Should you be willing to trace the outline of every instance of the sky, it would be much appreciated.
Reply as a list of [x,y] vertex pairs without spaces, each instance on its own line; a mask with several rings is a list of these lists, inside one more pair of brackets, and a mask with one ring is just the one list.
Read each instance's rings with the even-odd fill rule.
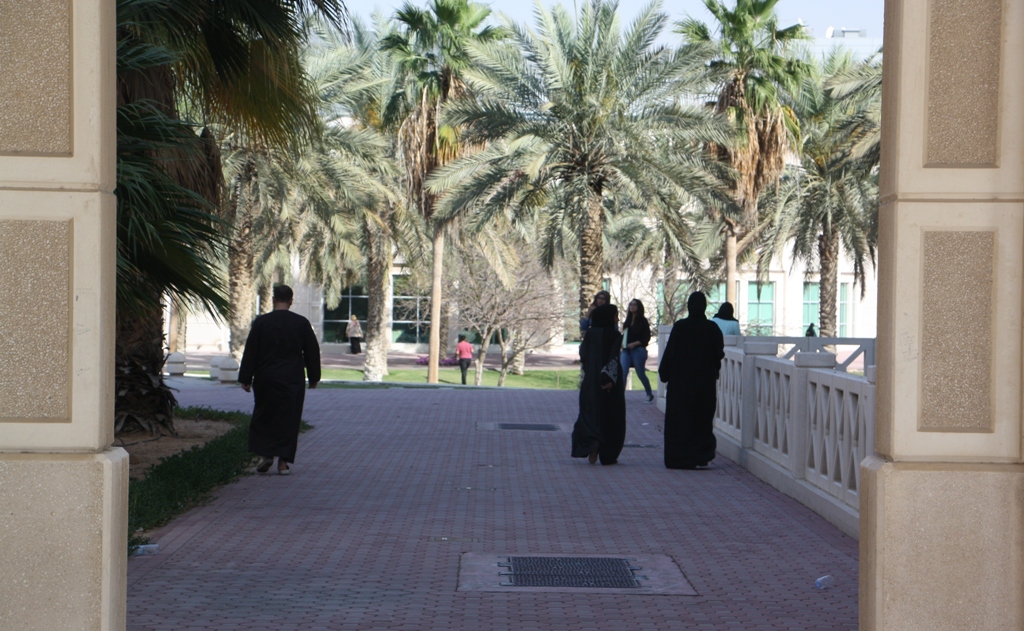
[[[856,29],[866,29],[868,38],[882,38],[884,0],[780,0],[776,7],[781,26],[788,26],[800,20],[812,29],[814,37],[823,38],[828,27]],[[711,22],[711,16],[701,0],[662,0],[662,8],[674,22],[688,15],[706,22]],[[516,21],[533,23],[533,0],[494,0],[489,3],[493,11],[504,13]],[[350,11],[368,21],[375,8],[390,13],[403,4],[405,0],[350,0],[348,4]],[[647,4],[647,0],[619,0],[620,11],[624,20],[629,20]],[[414,5],[425,6],[427,0],[410,0]],[[561,0],[568,7],[572,7],[572,0]],[[542,0],[545,5],[557,4],[551,0]],[[727,5],[734,6],[734,0],[726,0]],[[587,0],[576,0],[579,5]]]

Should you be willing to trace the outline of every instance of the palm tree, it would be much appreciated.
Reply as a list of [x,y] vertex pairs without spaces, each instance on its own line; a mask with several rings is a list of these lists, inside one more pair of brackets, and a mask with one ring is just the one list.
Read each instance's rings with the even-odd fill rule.
[[701,238],[698,229],[702,218],[699,209],[685,208],[656,208],[632,208],[614,218],[607,230],[608,241],[618,246],[622,263],[635,267],[650,267],[653,279],[659,279],[663,298],[658,310],[661,324],[670,324],[683,315],[687,297],[693,289],[708,290],[713,279],[708,276],[708,258],[703,254]]
[[779,29],[774,9],[779,0],[736,0],[735,8],[730,10],[722,0],[704,0],[705,5],[717,22],[717,40],[708,25],[690,17],[678,23],[676,32],[682,34],[687,45],[711,51],[706,63],[720,78],[714,110],[727,115],[734,125],[736,136],[730,145],[720,148],[719,154],[735,171],[732,188],[735,207],[733,213],[712,208],[713,218],[725,234],[726,300],[736,304],[737,260],[758,235],[758,200],[766,186],[778,181],[783,170],[791,136],[795,131],[795,120],[783,104],[785,93],[796,89],[810,70],[805,62],[787,55],[789,45],[808,38],[806,30],[799,24]]
[[202,0],[118,0],[118,74],[119,144],[118,208],[119,294],[117,360],[118,426],[131,417],[153,430],[155,422],[169,428],[173,397],[162,381],[162,298],[167,291],[204,302],[210,308],[223,311],[228,306],[217,286],[218,219],[213,213],[219,206],[222,184],[217,143],[207,126],[197,137],[191,123],[181,121],[182,116],[229,125],[261,143],[284,143],[313,120],[312,109],[306,103],[303,75],[297,61],[307,15],[322,14],[339,24],[345,10],[340,0],[228,0],[212,3]]
[[387,374],[387,352],[391,343],[391,306],[393,258],[400,251],[415,259],[423,256],[419,245],[424,241],[420,218],[407,204],[397,159],[398,142],[395,130],[388,126],[387,109],[392,106],[401,74],[391,54],[381,49],[380,40],[395,30],[379,17],[371,30],[354,20],[349,41],[327,33],[308,55],[308,71],[319,87],[321,116],[327,125],[320,150],[328,184],[320,202],[312,203],[303,226],[300,248],[308,278],[323,283],[329,304],[337,304],[342,278],[350,281],[361,274],[366,279],[368,310],[365,334],[366,345],[363,375],[365,381],[382,381]]
[[463,148],[456,127],[439,124],[439,112],[445,104],[466,96],[467,91],[461,76],[469,64],[467,49],[471,44],[496,41],[504,36],[503,30],[483,25],[491,11],[486,5],[460,0],[433,0],[426,11],[407,3],[397,12],[395,18],[401,26],[399,31],[382,38],[382,48],[392,53],[404,77],[404,102],[394,102],[388,112],[390,121],[401,124],[400,135],[407,174],[408,195],[432,229],[432,277],[428,372],[428,383],[437,383],[440,350],[444,236],[445,225],[435,217],[436,196],[423,185],[438,167],[457,157]]
[[450,104],[446,121],[466,129],[466,141],[490,146],[438,171],[430,190],[447,192],[443,200],[446,215],[465,213],[481,225],[502,214],[512,214],[514,226],[531,214],[542,211],[541,231],[546,242],[545,262],[567,246],[577,245],[580,265],[579,307],[582,314],[602,284],[604,272],[604,229],[606,216],[620,206],[678,208],[694,196],[716,190],[710,162],[703,149],[707,143],[727,143],[727,127],[703,107],[686,105],[682,99],[704,88],[703,50],[673,51],[654,43],[668,20],[655,3],[647,6],[625,31],[620,29],[616,2],[591,0],[574,19],[559,5],[550,10],[537,8],[537,32],[514,26],[512,44],[482,44],[470,49],[476,66],[464,74],[477,99]]
[[801,126],[801,142],[797,148],[801,162],[783,180],[777,199],[773,226],[761,254],[762,263],[781,253],[791,243],[796,260],[816,262],[820,276],[820,334],[826,338],[837,335],[837,314],[838,264],[842,249],[854,264],[855,281],[864,289],[867,263],[874,264],[877,232],[877,164],[872,157],[875,153],[859,154],[862,137],[848,133],[851,123],[862,119],[878,105],[874,100],[855,102],[838,98],[828,87],[838,76],[848,76],[856,67],[849,54],[834,52],[804,82],[792,105]]

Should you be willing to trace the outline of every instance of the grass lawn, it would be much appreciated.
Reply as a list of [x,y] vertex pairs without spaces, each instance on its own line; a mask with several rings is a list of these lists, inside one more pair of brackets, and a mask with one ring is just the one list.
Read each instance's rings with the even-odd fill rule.
[[[557,370],[529,370],[523,375],[508,374],[504,386],[514,388],[528,388],[574,390],[578,388],[578,368]],[[426,368],[408,368],[406,369],[391,369],[384,383],[403,383],[426,384]],[[363,375],[362,370],[352,369],[327,368],[321,373],[324,380],[362,381]],[[440,367],[439,372],[439,384],[461,385],[461,371],[456,367]],[[489,368],[484,370],[482,386],[497,386],[499,371]],[[630,377],[633,382],[632,386],[634,390],[642,390],[642,386],[634,371],[630,371]],[[467,382],[472,386],[475,378],[475,373],[472,368],[467,376]],[[324,384],[324,387],[345,387],[340,385]],[[656,378],[649,370],[648,379]],[[652,380],[652,388],[656,385]],[[369,385],[361,387],[374,387]]]
[[[505,387],[519,388],[578,390],[578,368],[568,369],[529,370],[523,375],[507,374]],[[383,384],[369,383],[355,385],[325,383],[320,387],[333,388],[386,388],[388,384],[426,384],[427,369],[417,368],[391,369]],[[357,369],[323,368],[322,379],[332,381],[345,381],[362,382],[363,372]],[[439,371],[439,383],[443,385],[461,385],[461,374],[458,367],[441,367]],[[483,373],[483,386],[497,387],[499,370],[488,368]],[[643,390],[635,371],[631,369],[630,374],[633,390]],[[648,369],[647,374],[653,389],[657,387],[657,373]],[[476,372],[471,368],[467,376],[468,385],[473,385]],[[188,375],[208,377],[208,371],[190,371]]]

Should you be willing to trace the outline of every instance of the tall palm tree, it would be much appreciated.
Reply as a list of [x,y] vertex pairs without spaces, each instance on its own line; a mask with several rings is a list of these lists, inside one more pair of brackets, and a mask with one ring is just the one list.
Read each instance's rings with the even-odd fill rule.
[[791,43],[809,38],[801,24],[779,29],[774,9],[779,0],[737,0],[731,11],[722,0],[703,0],[716,21],[717,39],[713,36],[711,26],[690,17],[678,23],[676,31],[684,36],[685,44],[712,52],[706,62],[719,78],[715,111],[726,114],[733,123],[736,135],[731,144],[720,149],[720,157],[734,169],[732,190],[735,204],[734,213],[713,208],[713,217],[725,235],[726,290],[728,301],[736,305],[737,260],[758,235],[758,200],[766,186],[778,181],[783,170],[791,136],[796,130],[795,120],[784,105],[784,93],[795,91],[809,71],[807,63],[788,54]]
[[853,262],[855,279],[864,292],[867,263],[874,264],[877,233],[877,164],[872,153],[858,153],[863,138],[849,132],[851,123],[862,119],[878,105],[871,99],[855,102],[839,98],[828,87],[837,77],[850,75],[856,67],[848,53],[833,52],[805,80],[792,105],[801,126],[801,143],[796,147],[801,163],[785,176],[778,195],[773,227],[761,253],[762,263],[781,253],[791,244],[795,259],[817,263],[820,278],[820,331],[822,336],[833,337],[837,334],[838,267],[842,249]]
[[395,15],[401,30],[382,38],[382,47],[392,53],[405,79],[403,87],[404,100],[393,103],[389,110],[389,118],[401,126],[400,135],[407,174],[409,196],[432,230],[432,277],[428,372],[428,383],[437,383],[440,350],[444,236],[445,225],[435,217],[436,195],[423,185],[437,168],[458,156],[462,148],[457,127],[440,124],[440,109],[450,102],[468,95],[462,77],[469,64],[467,49],[471,44],[491,42],[503,38],[503,30],[484,24],[491,12],[486,5],[463,0],[433,0],[425,10],[406,3]]
[[645,208],[632,208],[614,218],[607,228],[607,240],[619,246],[623,262],[634,266],[650,267],[653,278],[661,285],[663,298],[658,310],[662,324],[670,324],[682,315],[688,294],[694,289],[707,290],[712,282],[707,261],[701,250],[701,236],[697,229],[702,218],[699,209],[683,207],[666,209],[656,208],[650,210]]
[[464,213],[480,224],[502,214],[520,218],[542,211],[541,230],[549,244],[545,257],[548,263],[559,246],[578,245],[580,271],[579,304],[582,314],[602,284],[604,272],[603,238],[606,216],[620,206],[678,208],[695,195],[705,195],[717,187],[704,145],[729,141],[726,125],[704,108],[685,104],[684,98],[705,88],[704,50],[673,51],[654,43],[668,21],[656,2],[647,6],[627,29],[621,30],[615,1],[591,0],[573,18],[560,6],[537,9],[537,31],[513,26],[513,43],[476,45],[470,49],[476,66],[464,73],[477,98],[449,105],[446,121],[466,129],[466,142],[490,144],[488,148],[439,170],[430,190],[447,192],[443,200],[446,215]]
[[296,149],[269,146],[259,147],[239,141],[238,134],[227,131],[221,143],[225,189],[220,210],[228,232],[228,252],[227,261],[229,304],[228,315],[230,352],[240,361],[249,330],[254,317],[258,290],[268,285],[273,271],[280,267],[290,268],[288,255],[295,240],[296,218],[289,204],[291,193],[296,184],[293,174]]
[[422,259],[423,223],[408,205],[397,159],[398,145],[396,130],[388,125],[388,107],[392,106],[401,74],[390,52],[381,49],[380,40],[395,31],[392,25],[377,17],[373,29],[354,20],[349,39],[338,38],[336,34],[325,34],[309,54],[307,68],[319,88],[321,117],[327,126],[320,149],[331,188],[324,196],[324,203],[315,203],[304,224],[301,250],[308,278],[324,283],[329,304],[337,304],[340,279],[365,278],[368,300],[363,378],[367,381],[382,381],[387,374],[387,353],[391,343],[391,298],[394,255],[401,251],[414,260]]
[[[297,61],[306,16],[316,13],[340,23],[345,9],[340,0],[181,0],[118,0],[118,34],[119,178],[118,184],[119,266],[119,295],[132,298],[119,300],[117,355],[117,423],[133,417],[153,430],[154,422],[169,427],[173,397],[162,381],[162,296],[168,291],[202,300],[211,308],[225,310],[227,303],[217,288],[217,219],[210,211],[218,208],[222,186],[217,141],[206,127],[198,137],[181,118],[228,124],[265,143],[283,143],[315,118],[306,102],[303,75]],[[191,259],[180,251],[177,260],[164,250],[183,243],[192,247]]]

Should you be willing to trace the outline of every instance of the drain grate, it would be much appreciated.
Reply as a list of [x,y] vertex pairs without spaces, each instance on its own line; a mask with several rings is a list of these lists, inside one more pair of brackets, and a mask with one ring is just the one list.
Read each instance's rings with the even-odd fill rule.
[[521,430],[544,431],[559,431],[559,426],[552,424],[539,424],[517,423],[498,423],[497,426],[499,430]]
[[508,578],[509,582],[501,584],[505,586],[538,587],[618,588],[637,588],[642,587],[632,572],[638,568],[632,567],[629,559],[619,558],[559,557],[533,557],[513,556],[507,558],[507,562],[499,562],[498,566],[510,570],[499,574]]

